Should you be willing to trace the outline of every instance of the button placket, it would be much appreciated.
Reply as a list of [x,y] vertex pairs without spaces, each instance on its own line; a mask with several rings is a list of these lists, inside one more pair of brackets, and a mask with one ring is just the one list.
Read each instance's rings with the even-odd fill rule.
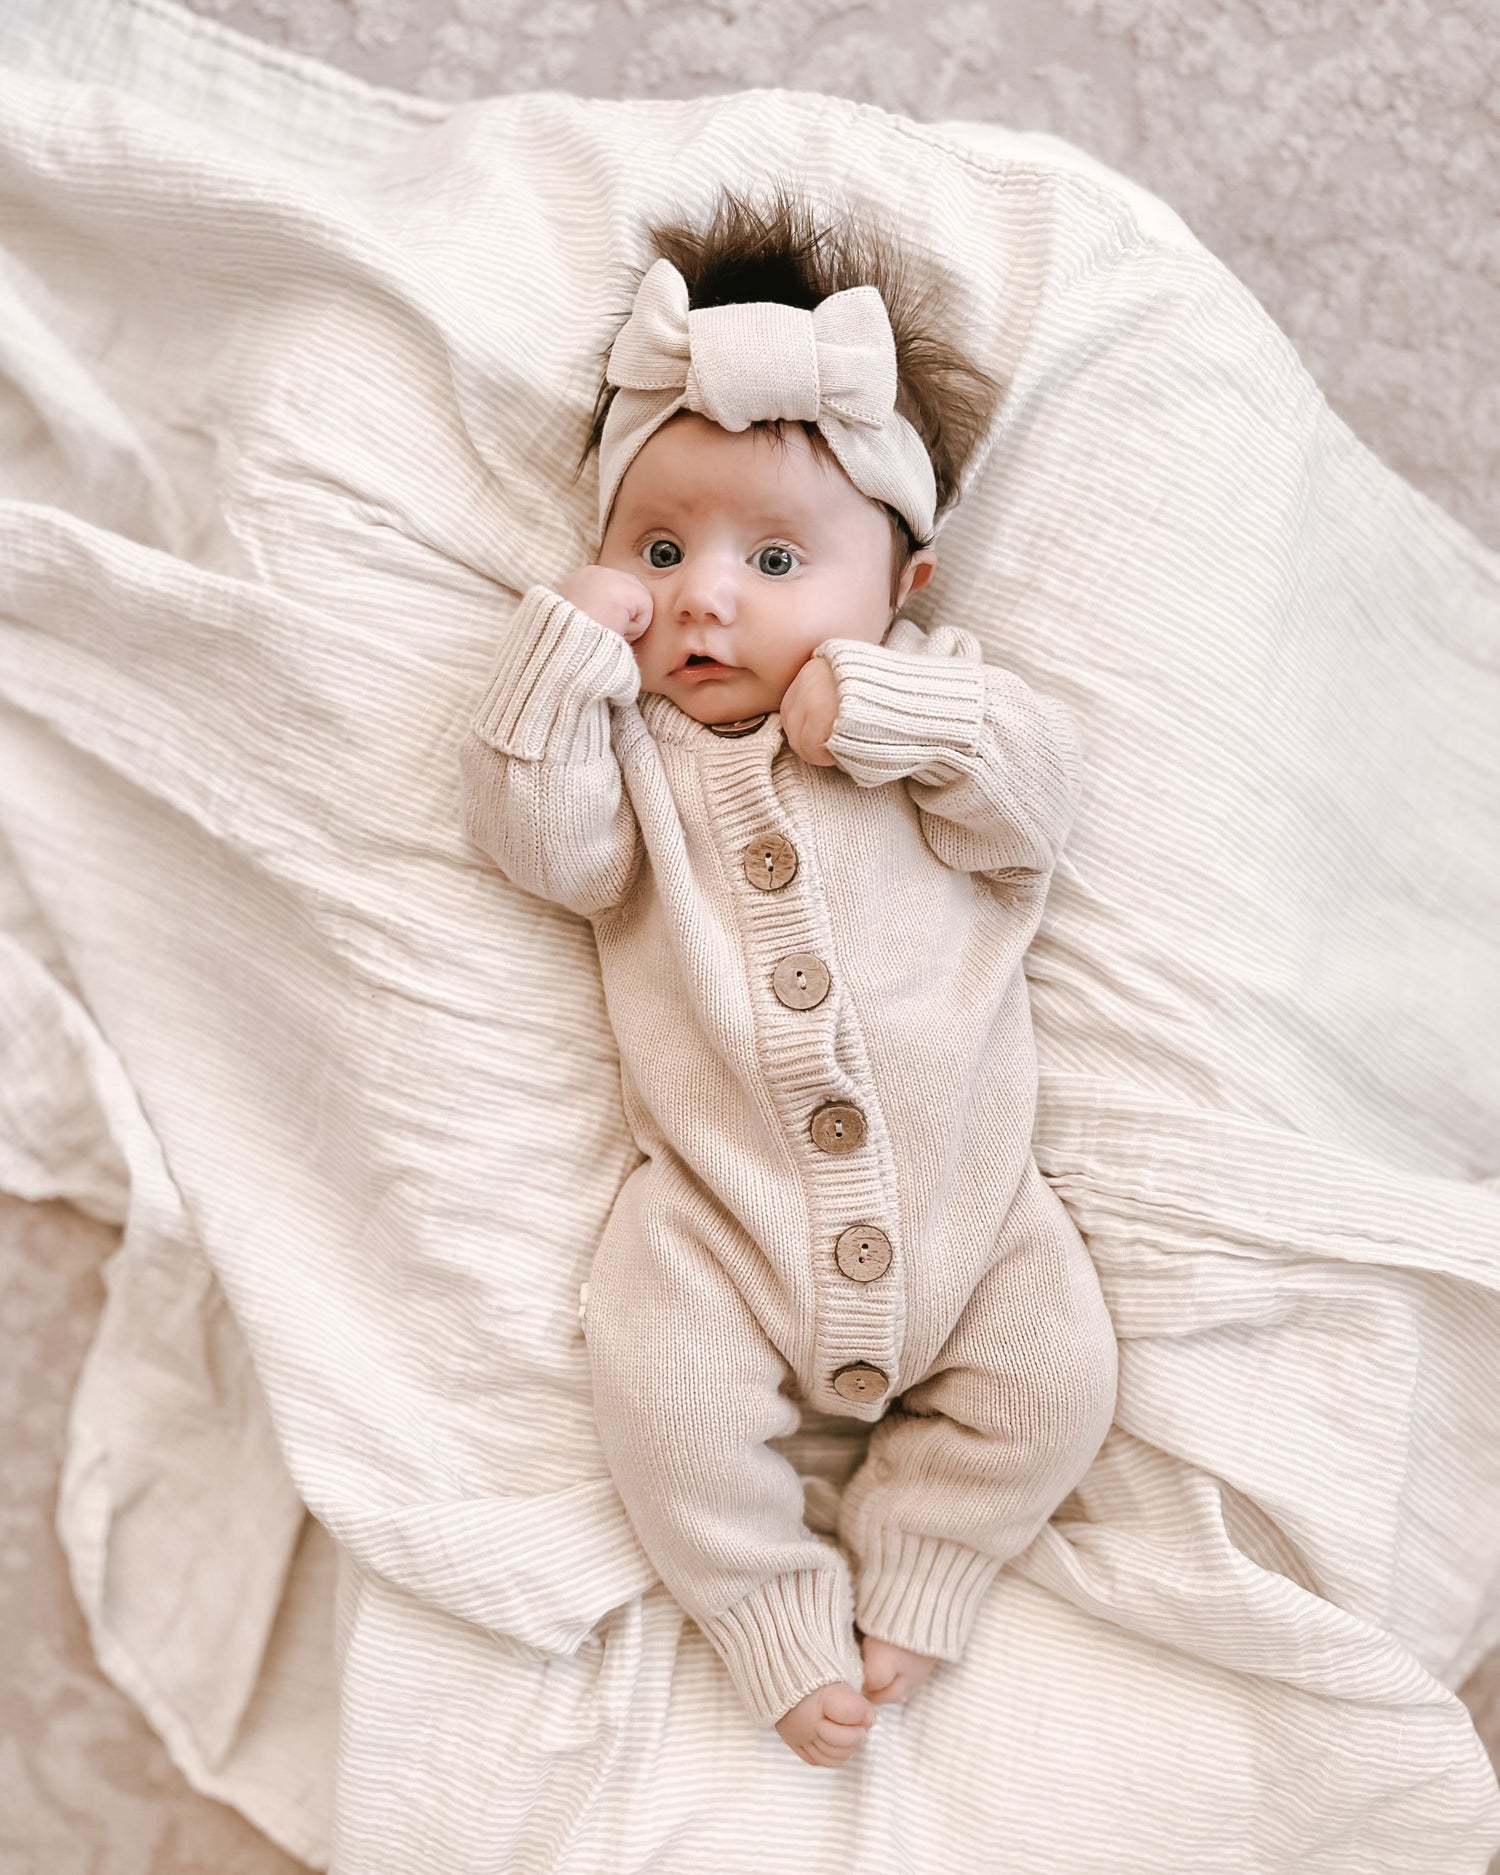
[[[803,1089],[806,1140],[826,1166],[821,1174],[809,1166],[812,1235],[820,1295],[814,1347],[809,1350],[822,1397],[879,1411],[894,1383],[904,1311],[899,1272],[880,1283],[894,1262],[888,1237],[869,1221],[892,1205],[890,1147],[876,1133],[877,1119],[834,1088],[860,1085],[869,1068],[858,1028],[844,1038],[844,998],[832,996],[828,922],[818,889],[816,854],[800,853],[786,829],[803,784],[799,770],[788,797],[764,769],[720,761],[707,769],[710,805],[733,829],[742,873],[750,888],[743,909],[747,956],[760,965],[759,981],[784,1011],[821,1011],[818,1015],[766,1016],[766,1035],[781,1111],[792,1127],[798,1122],[783,1102],[794,1084]],[[754,737],[726,745],[724,751],[756,747]]]

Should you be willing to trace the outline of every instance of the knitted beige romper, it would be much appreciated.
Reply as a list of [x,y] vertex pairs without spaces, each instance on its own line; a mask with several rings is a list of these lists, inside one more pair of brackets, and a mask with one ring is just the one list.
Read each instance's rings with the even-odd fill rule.
[[[1089,1466],[1111,1423],[1117,1344],[1088,1251],[1031,1156],[1037,1067],[1022,963],[1074,805],[1079,761],[1069,713],[982,657],[972,633],[897,620],[882,645],[832,638],[819,646],[839,686],[831,766],[807,764],[786,743],[775,711],[728,732],[700,724],[662,694],[642,694],[630,643],[540,585],[525,595],[462,753],[467,831],[509,879],[592,920],[620,1059],[624,1110],[646,1160],[623,1182],[590,1273],[585,1329],[603,1449],[634,1528],[664,1583],[711,1640],[752,1713],[769,1725],[816,1686],[861,1675],[853,1628],[926,1654],[959,1659],[986,1589],[1002,1564],[1026,1546]],[[806,1528],[800,1477],[768,1440],[796,1431],[802,1406],[874,1423],[866,1459],[844,1488],[837,1543]]]

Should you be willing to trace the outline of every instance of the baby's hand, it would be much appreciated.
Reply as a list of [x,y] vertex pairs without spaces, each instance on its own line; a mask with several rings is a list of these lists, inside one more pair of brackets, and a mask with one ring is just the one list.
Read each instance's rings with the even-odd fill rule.
[[809,1764],[830,1768],[840,1766],[864,1740],[866,1731],[878,1717],[872,1704],[844,1681],[824,1685],[806,1695],[776,1722],[776,1728],[787,1744]]
[[864,1692],[874,1704],[903,1703],[930,1674],[936,1659],[870,1636],[862,1636],[861,1651],[865,1669]]
[[560,595],[595,619],[601,625],[633,642],[645,632],[652,619],[653,603],[648,589],[632,574],[590,563],[573,571],[557,588]]
[[802,759],[815,765],[835,765],[835,758],[827,751],[827,740],[834,728],[839,706],[837,681],[827,659],[811,655],[794,676],[783,696],[780,706],[781,726],[789,744]]

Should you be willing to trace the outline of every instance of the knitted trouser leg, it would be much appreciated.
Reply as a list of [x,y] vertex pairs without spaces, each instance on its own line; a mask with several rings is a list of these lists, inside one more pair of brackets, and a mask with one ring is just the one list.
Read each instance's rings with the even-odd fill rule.
[[844,1679],[860,1685],[847,1564],[836,1544],[806,1529],[801,1477],[768,1440],[797,1430],[800,1410],[781,1388],[791,1371],[713,1251],[728,1223],[704,1195],[648,1161],[623,1186],[590,1272],[585,1324],[599,1433],[607,1462],[642,1546],[667,1587],[719,1652],[749,1710],[769,1725],[815,1688]]
[[865,1461],[845,1487],[838,1532],[856,1573],[855,1618],[862,1632],[940,1659],[960,1659],[984,1594],[1001,1565],[1026,1547],[1090,1466],[1110,1426],[1116,1398],[1118,1348],[1092,1260],[1060,1201],[1035,1168],[1023,1182],[1001,1233],[1000,1256],[973,1293],[937,1359],[919,1382],[907,1388],[873,1429]]

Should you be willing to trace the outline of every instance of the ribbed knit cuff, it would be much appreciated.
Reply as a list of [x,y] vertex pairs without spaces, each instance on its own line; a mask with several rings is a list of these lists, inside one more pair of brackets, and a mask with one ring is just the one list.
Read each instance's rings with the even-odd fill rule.
[[718,1617],[699,1617],[697,1621],[726,1666],[743,1701],[765,1725],[772,1725],[811,1691],[836,1681],[846,1681],[858,1691],[863,1685],[862,1661],[853,1633],[853,1612],[848,1576],[842,1567],[800,1571],[775,1578]]
[[639,694],[640,674],[630,642],[543,585],[527,590],[493,664],[489,686],[472,723],[473,731],[498,751],[530,760],[588,761],[604,756],[609,744],[608,700],[631,703]]
[[951,1661],[962,1659],[984,1595],[1003,1565],[964,1544],[886,1527],[869,1532],[871,1546],[864,1556],[855,1589],[855,1617],[861,1632],[922,1654]]
[[826,747],[841,768],[862,786],[876,786],[933,767],[932,780],[947,774],[942,757],[976,754],[982,730],[985,705],[984,663],[978,659],[899,651],[858,639],[826,639],[813,653],[827,660],[838,684],[839,711]]

